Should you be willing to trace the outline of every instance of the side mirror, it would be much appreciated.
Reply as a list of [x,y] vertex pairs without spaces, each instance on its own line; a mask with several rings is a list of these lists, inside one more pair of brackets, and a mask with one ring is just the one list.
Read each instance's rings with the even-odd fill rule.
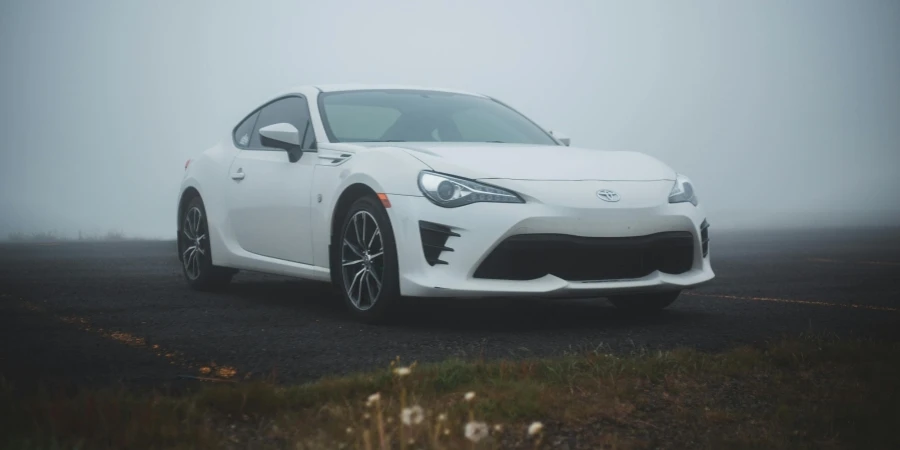
[[570,146],[570,141],[571,141],[569,137],[557,132],[552,131],[548,132],[556,139],[564,145],[566,146]]
[[296,127],[288,123],[276,123],[259,129],[262,145],[266,147],[283,149],[287,151],[290,162],[296,162],[302,156],[302,152],[299,132]]
[[288,123],[276,123],[259,129],[259,133],[261,137],[262,144],[268,147],[290,149],[301,146],[299,132],[296,127]]

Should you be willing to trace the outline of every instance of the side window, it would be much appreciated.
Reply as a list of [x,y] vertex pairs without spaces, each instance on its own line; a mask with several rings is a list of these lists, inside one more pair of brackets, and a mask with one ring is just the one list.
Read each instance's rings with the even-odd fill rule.
[[258,111],[248,117],[236,127],[233,136],[235,145],[240,148],[245,148],[249,145],[252,133],[253,132],[255,123],[259,114]]
[[304,98],[292,96],[278,100],[264,107],[260,112],[250,140],[250,147],[255,148],[266,148],[262,145],[259,133],[259,129],[273,124],[285,122],[294,125],[300,133],[300,142],[305,144],[309,141],[313,132],[310,122],[310,116],[307,103]]

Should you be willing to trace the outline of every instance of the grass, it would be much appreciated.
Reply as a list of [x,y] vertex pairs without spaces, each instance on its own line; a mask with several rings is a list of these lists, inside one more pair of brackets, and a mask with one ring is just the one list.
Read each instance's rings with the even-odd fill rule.
[[[571,448],[817,448],[900,448],[900,382],[900,344],[808,336],[757,347],[742,347],[716,354],[684,349],[619,356],[598,352],[547,360],[487,361],[452,361],[412,367],[409,376],[386,370],[290,386],[264,382],[214,383],[176,395],[131,392],[121,389],[24,394],[5,384],[0,392],[0,437],[0,445],[24,449],[183,448],[300,449],[351,448],[473,448],[556,448],[564,443]],[[490,431],[477,444],[466,437],[465,426],[472,421],[471,431]],[[529,435],[528,427],[540,421],[544,430]],[[464,398],[467,391],[476,394],[470,402]],[[380,392],[378,401],[369,397]]]

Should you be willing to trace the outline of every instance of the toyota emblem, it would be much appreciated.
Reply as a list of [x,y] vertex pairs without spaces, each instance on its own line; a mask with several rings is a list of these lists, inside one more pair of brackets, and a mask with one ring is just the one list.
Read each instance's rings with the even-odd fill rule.
[[596,192],[597,197],[607,202],[619,202],[620,198],[619,194],[614,191],[607,189],[603,189]]

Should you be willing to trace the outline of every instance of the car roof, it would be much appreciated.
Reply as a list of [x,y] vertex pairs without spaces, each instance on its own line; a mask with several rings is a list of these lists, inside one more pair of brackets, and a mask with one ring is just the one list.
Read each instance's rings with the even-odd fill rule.
[[301,93],[311,88],[324,92],[335,92],[365,90],[418,90],[444,92],[462,94],[484,97],[484,95],[476,93],[453,89],[410,85],[388,84],[368,84],[357,83],[353,84],[326,84],[297,86],[290,90],[291,93]]

